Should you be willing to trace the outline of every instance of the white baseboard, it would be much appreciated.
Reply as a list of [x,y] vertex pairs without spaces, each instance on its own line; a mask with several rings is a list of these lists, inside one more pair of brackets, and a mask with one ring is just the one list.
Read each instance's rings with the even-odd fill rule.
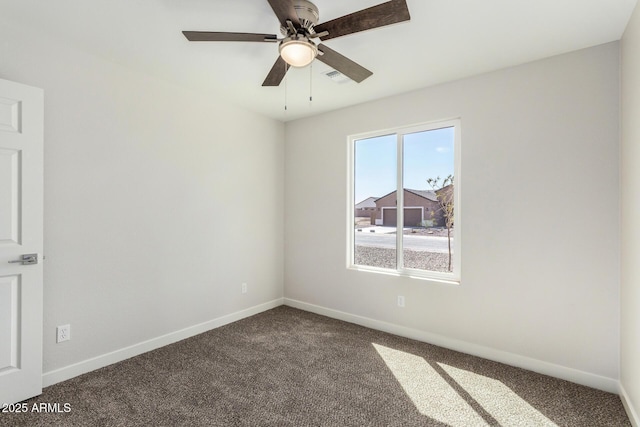
[[474,344],[415,329],[373,319],[323,307],[287,298],[281,298],[158,337],[121,349],[42,374],[43,388],[127,359],[138,355],[211,330],[279,306],[283,304],[292,307],[382,331],[432,344],[525,369],[609,392],[620,394],[622,401],[634,427],[640,427],[637,414],[633,408],[624,389],[617,380],[553,364],[535,359]]
[[640,427],[640,418],[638,414],[634,408],[628,395],[623,385],[621,383],[619,389],[619,394],[624,407],[633,427]]
[[127,347],[58,369],[44,373],[42,377],[43,388],[115,363],[119,362],[138,355],[211,330],[279,306],[283,305],[283,298],[274,300],[255,306],[199,324],[161,336]]
[[520,355],[499,350],[450,338],[444,336],[373,319],[331,309],[287,298],[283,298],[285,305],[307,311],[397,335],[480,357],[513,366],[525,369],[601,390],[617,394],[619,390],[619,382],[615,379],[610,378],[554,364]]

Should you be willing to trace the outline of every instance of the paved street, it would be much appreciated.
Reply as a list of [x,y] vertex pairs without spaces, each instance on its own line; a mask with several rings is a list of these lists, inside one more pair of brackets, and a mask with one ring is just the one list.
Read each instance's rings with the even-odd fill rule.
[[[448,253],[448,248],[447,237],[425,236],[420,236],[404,235],[403,245],[405,249],[419,251],[423,251],[444,253]],[[366,232],[365,229],[361,232],[355,232],[355,244],[357,245],[378,247],[395,248],[396,244],[396,234],[385,234]],[[453,247],[453,237],[451,241]]]

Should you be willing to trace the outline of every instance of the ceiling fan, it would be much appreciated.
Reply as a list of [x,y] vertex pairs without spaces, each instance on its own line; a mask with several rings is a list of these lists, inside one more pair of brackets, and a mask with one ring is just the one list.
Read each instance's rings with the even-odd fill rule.
[[320,24],[318,8],[309,0],[267,0],[281,24],[281,32],[284,38],[278,39],[277,35],[267,34],[223,32],[183,31],[184,36],[190,41],[234,41],[279,43],[279,56],[263,83],[262,86],[279,86],[290,66],[303,67],[311,63],[315,58],[359,83],[374,73],[321,43],[317,44],[312,40],[317,39],[327,40],[354,33],[410,20],[410,14],[405,0],[393,0]]

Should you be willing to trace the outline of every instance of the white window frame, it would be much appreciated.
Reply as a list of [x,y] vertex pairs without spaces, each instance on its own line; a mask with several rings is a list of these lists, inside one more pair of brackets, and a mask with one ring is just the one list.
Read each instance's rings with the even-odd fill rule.
[[[347,229],[347,268],[349,269],[425,279],[450,284],[459,284],[461,277],[461,250],[462,246],[461,225],[461,202],[460,198],[462,181],[461,166],[461,119],[457,118],[389,129],[352,135],[348,137],[348,148]],[[454,219],[455,235],[453,241],[453,252],[452,257],[453,271],[448,273],[409,268],[403,266],[403,235],[402,230],[404,222],[403,139],[405,135],[434,130],[454,127]],[[357,141],[372,138],[396,134],[397,160],[397,185],[396,192],[397,196],[396,269],[376,267],[355,264],[355,226],[354,222],[355,214],[354,189],[355,181],[355,146]]]

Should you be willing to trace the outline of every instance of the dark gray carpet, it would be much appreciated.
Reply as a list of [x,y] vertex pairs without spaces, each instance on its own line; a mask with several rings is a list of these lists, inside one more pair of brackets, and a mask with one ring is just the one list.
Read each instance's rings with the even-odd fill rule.
[[70,413],[0,414],[1,426],[411,426],[458,426],[495,425],[532,426],[547,425],[570,426],[631,426],[618,396],[527,371],[283,306],[47,388],[42,395],[26,402],[30,406],[41,403],[69,403]]

